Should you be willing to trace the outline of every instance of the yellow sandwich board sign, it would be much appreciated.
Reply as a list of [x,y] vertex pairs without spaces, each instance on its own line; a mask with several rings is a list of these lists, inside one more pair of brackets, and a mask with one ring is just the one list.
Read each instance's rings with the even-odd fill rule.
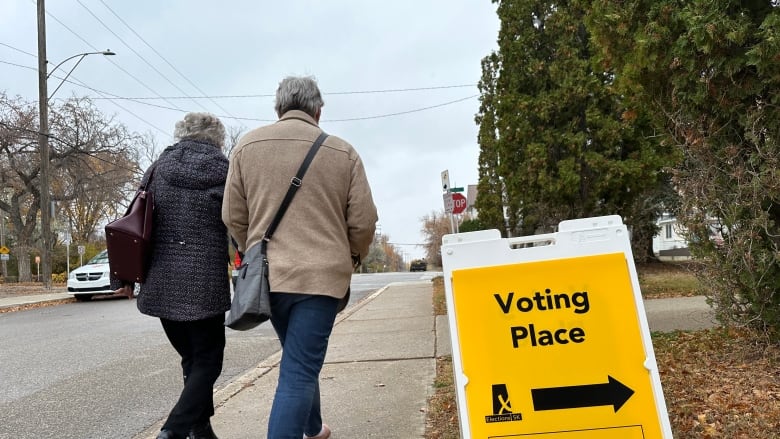
[[630,247],[627,229],[618,215],[561,222],[558,233],[502,239],[497,230],[448,235],[443,238],[442,253],[462,438],[617,439],[671,439],[672,435]]

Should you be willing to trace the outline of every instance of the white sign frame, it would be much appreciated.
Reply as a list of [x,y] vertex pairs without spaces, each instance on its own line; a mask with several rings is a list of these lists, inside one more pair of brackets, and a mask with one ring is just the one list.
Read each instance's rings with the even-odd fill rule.
[[[448,311],[448,319],[452,348],[453,372],[455,376],[461,435],[461,439],[471,439],[470,422],[467,409],[465,387],[469,378],[463,372],[452,285],[452,271],[460,269],[504,265],[525,262],[542,261],[622,252],[629,261],[633,261],[628,231],[619,215],[607,216],[564,221],[559,223],[558,232],[554,233],[502,239],[499,231],[494,229],[465,233],[444,235],[441,249],[445,289]],[[660,421],[660,427],[664,439],[673,439],[650,334],[634,263],[629,263],[628,268],[630,273],[641,333],[645,351],[647,355],[645,366],[649,372],[655,401]]]

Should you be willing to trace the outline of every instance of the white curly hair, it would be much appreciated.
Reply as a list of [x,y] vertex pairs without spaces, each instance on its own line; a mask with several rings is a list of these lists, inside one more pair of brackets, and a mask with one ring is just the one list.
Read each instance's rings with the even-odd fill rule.
[[192,112],[186,114],[183,119],[175,124],[174,137],[176,141],[185,140],[192,140],[204,142],[212,144],[221,149],[224,147],[226,132],[225,128],[219,118],[212,114],[200,112]]

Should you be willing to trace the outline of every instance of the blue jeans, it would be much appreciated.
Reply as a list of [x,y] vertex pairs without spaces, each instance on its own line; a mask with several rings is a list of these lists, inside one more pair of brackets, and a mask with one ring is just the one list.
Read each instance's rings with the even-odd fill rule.
[[271,322],[282,344],[282,356],[279,373],[279,378],[268,425],[268,439],[301,439],[304,433],[309,436],[316,436],[321,430],[322,426],[319,385],[319,376],[326,354],[329,339],[337,313],[338,299],[329,296],[282,293],[271,293],[272,318]]

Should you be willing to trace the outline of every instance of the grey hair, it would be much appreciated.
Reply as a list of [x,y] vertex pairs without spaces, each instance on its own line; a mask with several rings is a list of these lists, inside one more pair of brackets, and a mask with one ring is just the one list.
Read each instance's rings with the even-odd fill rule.
[[279,84],[276,94],[275,111],[280,118],[284,113],[293,110],[301,110],[313,117],[324,104],[321,94],[314,76],[300,77],[294,77],[290,76],[283,79]]
[[179,121],[175,124],[174,137],[176,141],[185,140],[193,140],[213,144],[221,149],[224,147],[226,132],[225,128],[219,118],[212,114],[200,112],[192,112],[186,114],[183,120]]

